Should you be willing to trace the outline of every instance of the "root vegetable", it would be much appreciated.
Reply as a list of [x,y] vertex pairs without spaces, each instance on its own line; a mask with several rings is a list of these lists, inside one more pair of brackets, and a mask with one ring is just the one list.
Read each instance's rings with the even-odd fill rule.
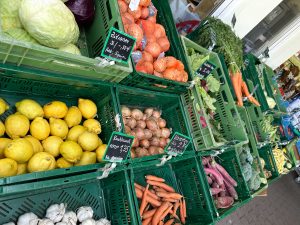
[[134,131],[136,135],[136,137],[140,140],[144,139],[145,134],[144,133],[143,129],[139,128],[135,128]]
[[158,147],[157,150],[158,154],[163,154],[164,153],[164,149],[160,147]]
[[125,125],[125,133],[128,134],[131,132],[131,128],[129,126]]
[[142,120],[138,120],[140,121],[137,121],[136,127],[140,128],[145,129],[146,125],[146,122]]
[[163,148],[167,145],[166,139],[164,138],[160,138],[160,141],[159,146]]
[[150,217],[148,218],[144,220],[143,219],[142,225],[150,225],[152,218],[153,217]]
[[224,183],[223,180],[222,176],[216,171],[212,168],[204,168],[205,172],[207,175],[211,174],[215,179],[218,184],[220,185]]
[[155,214],[156,210],[157,209],[154,209],[150,210],[146,212],[145,211],[142,217],[144,219],[146,219],[153,216]]
[[238,200],[238,195],[234,187],[225,179],[224,180],[224,184],[226,188],[226,189],[230,195],[232,197],[236,200]]
[[157,154],[157,147],[155,146],[150,146],[148,149],[148,151],[150,155],[154,155]]
[[217,197],[217,199],[215,201],[216,207],[219,208],[229,208],[232,204],[233,206],[234,200],[232,197],[227,196],[223,197]]
[[135,119],[133,118],[129,118],[125,119],[125,125],[126,125],[132,129],[134,129],[135,128],[137,123]]
[[153,131],[157,130],[158,128],[156,121],[152,119],[148,119],[147,121],[146,119],[146,124],[147,128]]
[[145,148],[149,148],[150,144],[148,140],[144,139],[140,141],[140,146]]
[[151,141],[150,140],[150,145],[153,146],[159,147],[160,145],[160,139],[156,137],[153,137]]
[[142,148],[136,148],[135,152],[136,152],[137,157],[141,158],[140,157],[148,156],[149,154],[147,150],[148,149]]
[[139,147],[139,139],[138,138],[134,138],[133,144],[132,147]]
[[154,110],[153,108],[149,108],[145,109],[144,113],[147,115],[147,118],[151,117]]
[[168,220],[165,224],[166,225],[172,225],[174,221],[174,219],[172,219]]
[[127,107],[125,106],[123,106],[121,107],[122,117],[125,117],[126,118],[131,116],[131,110]]
[[77,223],[77,217],[75,212],[71,211],[67,211],[64,215],[62,221],[63,222],[67,223],[69,225],[76,225]]
[[152,219],[151,224],[153,225],[157,225],[159,223],[160,219],[164,212],[164,211],[168,209],[169,205],[169,203],[167,202],[163,202],[162,204],[157,210]]
[[164,119],[160,118],[158,120],[158,124],[159,128],[165,128],[166,126],[166,121]]
[[232,185],[235,187],[237,186],[237,183],[228,173],[222,166],[215,162],[213,162],[212,166],[215,167],[224,178],[225,179]]
[[211,195],[216,195],[220,193],[220,192],[224,190],[220,188],[210,188]]
[[157,119],[159,119],[161,116],[161,112],[156,110],[154,110],[152,116],[156,118]]
[[61,203],[62,204],[54,204],[49,207],[46,212],[46,218],[48,218],[54,222],[55,223],[56,223],[62,220],[63,217],[65,213],[66,208],[65,204]]
[[144,177],[148,180],[149,180],[161,182],[165,182],[165,179],[152,175],[148,175]]
[[149,190],[149,183],[146,187],[146,188],[143,194],[142,200],[139,211],[141,218],[142,216],[142,215],[147,205],[147,197]]
[[183,201],[180,201],[180,219],[183,224],[185,224],[184,210]]
[[152,138],[152,134],[151,130],[147,129],[144,129],[144,135],[145,139],[151,139]]
[[162,128],[161,131],[161,136],[166,139],[170,137],[170,130],[167,128]]
[[133,109],[131,112],[131,116],[136,120],[142,120],[143,118],[143,112],[141,110],[137,109]]
[[213,182],[210,176],[206,176],[209,184],[211,185]]
[[175,192],[174,188],[173,188],[168,185],[164,183],[155,181],[147,180],[147,182],[148,184],[157,186],[162,188],[169,192]]
[[156,129],[153,134],[153,136],[160,138],[162,134],[162,133],[161,129]]
[[136,154],[133,148],[132,150],[131,148],[131,152],[129,153],[131,153],[131,157],[132,159],[136,158]]

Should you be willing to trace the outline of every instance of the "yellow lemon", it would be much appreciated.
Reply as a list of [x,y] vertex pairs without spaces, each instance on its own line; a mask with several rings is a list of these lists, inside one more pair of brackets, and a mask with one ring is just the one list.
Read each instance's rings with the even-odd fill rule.
[[96,149],[99,145],[99,136],[98,138],[97,134],[87,131],[83,132],[78,138],[78,143],[82,148],[83,150],[88,151],[92,151]]
[[29,161],[27,167],[28,171],[31,172],[45,171],[55,169],[56,165],[56,162],[54,157],[50,154],[46,152],[39,152],[35,154],[34,154],[30,160]]
[[0,159],[3,158],[4,158],[4,151],[6,147],[12,140],[8,138],[0,138]]
[[50,132],[52,136],[57,136],[62,138],[65,139],[68,133],[68,128],[67,123],[63,120],[61,119],[51,118],[49,119],[50,123]]
[[99,134],[101,133],[101,126],[100,122],[95,119],[88,119],[84,121],[83,126],[87,128],[87,130],[94,133]]
[[68,107],[67,106],[64,102],[58,101],[53,101],[49,103],[45,105],[44,104],[43,110],[44,108],[44,114],[46,118],[51,118],[49,117],[58,118],[64,118],[66,115],[68,111]]
[[78,107],[74,106],[70,107],[64,119],[66,122],[69,128],[74,126],[79,125],[82,119],[82,115],[81,112]]
[[103,161],[102,159],[106,151],[107,145],[105,144],[103,144],[99,146],[96,150],[97,161],[99,162],[103,162]]
[[5,177],[17,175],[17,162],[14,160],[7,158],[3,159],[0,159],[0,177]]
[[96,153],[94,152],[85,152],[87,151],[83,152],[82,156],[79,162],[74,165],[76,166],[80,166],[84,165],[95,164],[96,162]]
[[72,141],[77,142],[78,138],[82,133],[86,131],[86,128],[80,125],[79,125],[72,127],[69,131],[69,132],[67,136],[67,140],[71,140]]
[[81,147],[80,146],[80,145],[73,141],[64,141],[60,146],[60,154],[68,161],[72,163],[76,163],[79,162],[83,152]]
[[13,114],[6,118],[5,123],[5,127],[7,135],[12,138],[24,137],[27,133],[28,132],[30,123],[28,118],[25,116],[21,114]]
[[43,117],[36,117],[31,123],[30,127],[30,131],[31,135],[39,140],[43,140],[47,138],[49,136],[50,132],[50,128],[49,124],[47,120],[42,118]]
[[0,137],[4,135],[5,133],[5,126],[1,120],[0,122]]
[[59,168],[68,168],[73,166],[73,163],[71,163],[66,160],[62,157],[60,158],[56,161],[56,166]]
[[24,138],[19,138],[11,141],[6,147],[4,151],[4,153],[5,157],[10,158],[14,160],[18,163],[24,163],[26,162],[32,157],[33,153],[33,147],[31,143],[27,140]]
[[4,99],[0,98],[0,115],[2,115],[5,111],[9,109],[9,106]]
[[97,112],[97,108],[96,104],[92,101],[88,99],[81,99],[81,97],[78,101],[78,106],[81,112],[83,117],[87,119],[94,118],[96,116]]
[[39,103],[33,100],[29,99],[25,99],[21,101],[16,103],[15,105],[17,109],[17,111],[24,115],[29,119],[32,120],[37,117],[42,117],[44,116],[44,112],[43,109]]
[[42,141],[42,144],[44,148],[44,151],[50,153],[52,156],[57,157],[60,153],[59,148],[60,146],[63,142],[62,138],[55,136],[51,136]]
[[43,150],[42,144],[41,144],[39,140],[32,136],[28,135],[29,136],[25,136],[24,138],[29,141],[32,145],[33,149],[33,153],[42,152]]
[[17,175],[26,174],[27,172],[27,163],[22,163],[24,164],[18,164],[17,167]]

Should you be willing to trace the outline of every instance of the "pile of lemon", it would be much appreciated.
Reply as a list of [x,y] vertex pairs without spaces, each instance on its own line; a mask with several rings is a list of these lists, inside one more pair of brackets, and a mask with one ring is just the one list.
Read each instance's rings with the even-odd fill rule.
[[[5,177],[34,172],[51,170],[57,168],[66,168],[74,166],[93,164],[101,161],[105,152],[106,146],[98,136],[101,132],[101,125],[98,120],[94,119],[97,114],[97,107],[95,103],[88,99],[78,99],[78,106],[74,106],[68,107],[64,102],[58,101],[53,101],[47,104],[42,107],[38,102],[31,99],[24,99],[16,104],[16,113],[9,115],[4,122],[0,121],[0,177]],[[4,113],[9,107],[5,100],[0,97],[0,115]]]

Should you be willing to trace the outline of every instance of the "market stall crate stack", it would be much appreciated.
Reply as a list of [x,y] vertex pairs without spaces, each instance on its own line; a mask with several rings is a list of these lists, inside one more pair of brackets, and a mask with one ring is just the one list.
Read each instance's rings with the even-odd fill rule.
[[119,13],[117,0],[103,0],[99,1],[95,1],[95,16],[92,24],[86,26],[80,29],[80,35],[78,43],[82,56],[72,54],[53,49],[36,44],[16,40],[6,36],[2,33],[0,36],[0,62],[4,64],[12,64],[18,66],[39,68],[48,71],[59,72],[74,78],[87,77],[91,79],[104,80],[112,82],[119,82],[132,72],[132,65],[130,61],[127,63],[117,63],[114,65],[104,67],[100,65],[101,61],[95,58],[100,56],[110,28],[114,27],[122,31],[123,27]]
[[[65,105],[66,110],[71,106],[77,106],[79,99],[90,99],[96,104],[97,116],[96,120],[100,122],[101,126],[94,120],[89,121],[97,124],[94,131],[100,135],[93,134],[93,140],[97,139],[96,145],[102,146],[99,139],[100,138],[103,144],[108,143],[110,137],[113,131],[117,131],[118,129],[115,121],[115,117],[118,113],[117,102],[114,91],[113,86],[103,83],[96,83],[85,81],[81,82],[55,77],[55,74],[38,71],[32,69],[28,69],[3,65],[1,68],[0,96],[8,104],[9,108],[0,118],[3,123],[12,115],[17,115],[15,110],[19,110],[14,105],[24,99],[30,99],[35,101],[41,105],[54,101],[60,101],[59,105]],[[51,170],[47,171],[47,168],[31,169],[34,171],[41,171],[15,176],[5,177],[0,179],[0,185],[6,185],[21,182],[26,182],[34,180],[53,178],[59,176],[66,176],[70,174],[83,172],[94,171],[102,167],[102,164],[93,164],[97,161],[92,160],[92,165],[78,166],[67,168],[76,163],[80,163],[80,161],[74,160],[68,156],[67,159],[74,163],[65,163],[66,167],[62,165],[59,169]],[[40,130],[38,134],[50,132],[47,127],[47,120],[40,117],[43,122],[44,131]],[[62,156],[54,154],[53,148],[51,147],[52,151],[48,150],[49,155],[51,151],[52,158],[48,155],[53,160],[57,160]],[[74,139],[69,132],[69,128],[65,125],[68,132],[68,136],[63,143],[69,141]],[[40,137],[36,137],[36,141],[41,148],[43,140],[47,137],[37,140]],[[86,128],[79,126],[83,131],[87,131],[88,123],[85,123]],[[2,142],[5,138],[9,140],[9,136],[4,135],[1,139]],[[33,134],[33,130],[28,130],[27,135]],[[96,153],[94,149],[91,154],[95,157]],[[59,122],[66,124],[60,118]],[[30,120],[31,126],[35,120]],[[94,133],[92,129],[89,133],[88,134]],[[76,121],[83,125],[82,121]],[[18,139],[24,140],[27,137]],[[57,107],[55,112],[59,111]],[[19,155],[13,157],[21,157]],[[87,147],[82,148],[87,150]],[[22,137],[27,134],[19,136]],[[26,117],[22,115],[22,118]]]
[[[211,72],[210,76],[213,76],[220,84],[219,90],[213,95],[216,100],[214,104],[215,108],[215,114],[212,119],[205,106],[205,101],[207,101],[201,93],[202,90],[198,83],[186,93],[182,94],[182,100],[185,108],[185,112],[189,119],[190,126],[192,130],[193,141],[197,151],[218,148],[221,146],[226,146],[239,143],[241,144],[249,142],[244,127],[228,85],[228,82],[225,77],[225,71],[227,68],[222,67],[220,60],[217,54],[203,48],[195,43],[184,37],[181,38],[185,51],[188,63],[188,69],[191,74],[193,74],[194,80],[198,79],[189,54],[192,48],[196,54],[200,54],[210,62],[214,64],[217,67]],[[216,135],[216,131],[221,134],[224,138],[221,142],[216,139],[221,135]],[[217,125],[212,124],[213,120]]]

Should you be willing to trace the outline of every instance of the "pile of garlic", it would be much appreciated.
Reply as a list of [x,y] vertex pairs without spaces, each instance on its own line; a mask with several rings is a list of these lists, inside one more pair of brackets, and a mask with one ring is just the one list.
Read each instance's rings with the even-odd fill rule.
[[[83,206],[77,209],[76,213],[72,211],[66,211],[66,204],[63,203],[59,204],[54,204],[49,207],[46,212],[45,218],[39,219],[35,214],[31,212],[23,214],[18,218],[17,225],[78,225],[76,224],[85,225],[111,225],[110,221],[105,218],[101,218],[101,219],[96,221],[92,218],[94,213],[92,208],[88,206]],[[2,225],[15,225],[14,221]]]

